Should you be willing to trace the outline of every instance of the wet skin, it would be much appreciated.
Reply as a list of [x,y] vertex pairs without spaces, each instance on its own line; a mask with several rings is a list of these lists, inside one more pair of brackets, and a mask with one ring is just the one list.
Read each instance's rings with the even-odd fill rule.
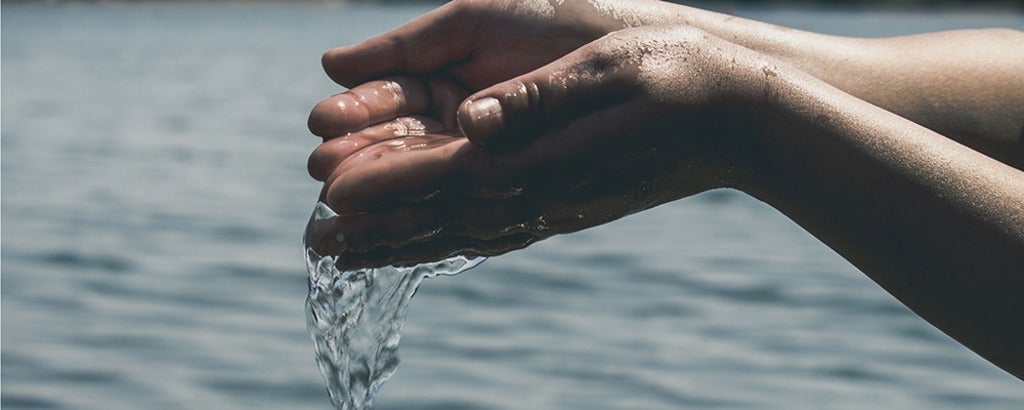
[[[325,232],[320,251],[346,254],[345,262],[352,266],[375,265],[432,260],[458,253],[493,255],[522,247],[554,234],[580,230],[704,190],[736,185],[748,141],[761,127],[756,125],[762,89],[736,85],[760,82],[764,76],[755,65],[765,63],[759,55],[685,26],[657,26],[625,30],[587,45],[504,90],[498,90],[500,105],[524,109],[502,121],[524,125],[510,133],[503,130],[487,137],[492,144],[473,144],[434,113],[452,105],[448,97],[430,102],[414,97],[426,85],[412,76],[357,86],[344,97],[406,106],[387,110],[417,114],[374,125],[326,142],[310,155],[310,173],[326,183],[322,199],[342,215],[335,226],[345,241]],[[732,53],[699,54],[697,50],[702,46],[732,48]],[[681,92],[665,94],[658,87],[672,82]],[[543,102],[531,101],[531,95],[543,95]],[[320,104],[337,104],[335,96]],[[529,104],[543,105],[543,109],[528,109]],[[503,138],[516,141],[493,145]],[[662,64],[686,60],[686,64]],[[335,130],[345,130],[339,121]]]
[[[344,255],[344,268],[416,263],[459,253],[497,255],[558,233],[573,232],[712,188],[734,187],[774,206],[830,246],[917,313],[975,351],[1018,377],[1024,374],[1024,324],[1010,318],[1024,317],[1024,174],[1020,139],[1024,110],[1024,61],[1002,57],[1009,49],[1024,52],[1024,34],[1010,31],[957,32],[873,41],[831,38],[716,17],[655,2],[570,2],[574,13],[545,12],[548,2],[456,1],[379,38],[324,54],[327,74],[352,90],[318,103],[310,117],[310,129],[326,139],[310,158],[310,174],[325,183],[321,198],[342,215],[314,230],[313,245],[324,252]],[[690,25],[662,24],[620,29],[674,11]],[[931,62],[927,69],[908,69],[901,47],[916,45],[914,59]],[[982,67],[950,56],[949,47],[971,47]],[[809,54],[794,53],[794,44],[805,44]],[[949,82],[951,72],[970,80]],[[824,46],[834,39],[835,52]]]

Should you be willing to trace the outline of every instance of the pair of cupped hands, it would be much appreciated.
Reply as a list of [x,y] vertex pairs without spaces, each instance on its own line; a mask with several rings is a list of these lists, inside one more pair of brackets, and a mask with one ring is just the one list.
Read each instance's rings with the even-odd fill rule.
[[309,174],[325,183],[320,198],[340,215],[310,229],[307,241],[322,254],[342,255],[338,264],[345,268],[408,265],[457,255],[495,255],[518,249],[555,234],[581,230],[708,189],[742,186],[770,105],[770,58],[685,25],[655,25],[661,2],[652,1],[455,0],[389,32],[363,42],[327,51],[321,60],[329,77],[349,90],[318,102],[309,118],[309,129],[325,141],[309,156]]

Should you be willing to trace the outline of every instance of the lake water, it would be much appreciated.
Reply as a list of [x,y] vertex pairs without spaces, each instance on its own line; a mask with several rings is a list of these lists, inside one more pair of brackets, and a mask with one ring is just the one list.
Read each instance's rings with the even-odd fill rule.
[[[327,397],[305,328],[303,305],[307,288],[300,239],[319,187],[305,174],[305,157],[318,141],[304,130],[307,111],[319,98],[340,90],[319,71],[320,52],[381,32],[425,11],[427,5],[395,8],[300,5],[246,5],[44,6],[3,3],[2,12],[2,364],[3,408],[148,408],[269,409],[327,408]],[[734,192],[710,192],[596,229],[544,241],[526,250],[495,258],[463,276],[427,280],[411,305],[402,343],[402,366],[376,399],[379,409],[430,408],[439,409],[761,407],[1022,408],[1024,384],[970,352],[914,315],[830,250],[769,207]],[[842,34],[881,35],[954,28],[996,26],[1024,28],[1021,13],[930,14],[757,10],[739,9],[741,15],[797,27]]]

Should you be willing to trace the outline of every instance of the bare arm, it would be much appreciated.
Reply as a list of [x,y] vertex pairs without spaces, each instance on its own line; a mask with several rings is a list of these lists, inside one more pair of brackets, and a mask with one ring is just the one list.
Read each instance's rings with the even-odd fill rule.
[[835,87],[896,114],[904,117],[1020,169],[1024,167],[1024,57],[1024,32],[1006,29],[963,30],[874,39],[842,37],[797,30],[692,7],[645,0],[606,0],[586,2],[565,2],[567,12],[583,16],[603,15],[599,25],[605,30],[612,31],[626,27],[659,24],[687,24],[701,29],[718,37],[787,62]]
[[[966,30],[877,39],[840,37],[792,29],[692,7],[651,0],[602,0],[551,2],[544,0],[461,0],[449,4],[397,30],[365,42],[362,48],[345,47],[325,54],[324,63],[331,77],[350,87],[385,75],[419,73],[440,69],[451,72],[471,92],[537,68],[601,36],[624,28],[664,24],[685,24],[792,65],[848,93],[915,122],[1020,169],[1024,167],[1024,57],[1024,33],[1010,29]],[[333,132],[318,125],[315,117],[311,119],[311,128],[319,135],[329,136]],[[383,52],[391,47],[400,47],[402,54]],[[431,46],[441,40],[446,47]],[[357,64],[348,64],[354,58],[361,61]]]
[[1006,29],[968,30],[931,33],[889,38],[869,39],[832,36],[790,29],[685,6],[677,6],[680,19],[722,38],[785,61],[831,85],[857,97],[933,130],[1019,169],[1024,169],[1024,59],[1024,32]]
[[[854,264],[924,318],[986,358],[1021,378],[1024,373],[1024,274],[1024,173],[911,121],[838,89],[792,65],[761,54],[742,74],[730,73],[730,68],[712,65],[712,71],[740,88],[737,104],[752,98],[763,111],[756,115],[766,120],[739,133],[752,139],[728,142],[727,130],[714,130],[712,138],[741,146],[739,155],[729,162],[734,176],[725,182],[764,200],[793,219]],[[1024,122],[1024,106],[1016,103],[1024,87],[1003,92],[994,84],[981,81],[961,88],[961,92],[989,90],[984,98],[950,97],[964,109],[977,110],[975,116],[968,112],[950,120],[949,125],[963,125],[965,118],[996,123],[984,130],[1008,130]],[[518,79],[469,96],[470,102],[491,95],[510,111],[532,111],[527,99],[544,100],[544,87],[531,86],[537,82]],[[652,92],[657,100],[685,99],[695,86],[687,73],[672,72],[673,64],[658,66],[659,76],[682,75],[674,81],[658,80]],[[984,68],[954,60],[946,65],[970,78],[985,77],[977,73],[1002,73],[1005,80],[1020,63],[994,56]],[[934,66],[902,70],[927,96],[944,93],[943,70]],[[693,46],[707,54],[729,54],[715,39]],[[879,93],[912,111],[915,100],[894,93]],[[476,121],[469,115],[460,118],[471,139],[481,139],[473,131],[492,127],[465,126]],[[949,41],[964,40],[967,33],[939,33],[923,42],[927,43],[947,35]],[[679,122],[677,127],[701,129],[700,123],[690,119]],[[997,142],[998,132],[968,142]],[[935,120],[952,114],[921,109],[922,115],[934,115]],[[923,50],[926,57],[941,65],[942,57]],[[528,91],[516,94],[516,87],[539,90],[539,97]],[[929,81],[936,81],[935,92],[924,88]],[[742,112],[732,114],[741,123],[745,122]],[[685,182],[682,195],[692,188],[691,182]],[[587,94],[585,86],[573,91]],[[916,41],[907,37],[893,42]],[[692,161],[687,154],[679,162]]]
[[774,116],[765,130],[771,133],[756,162],[755,181],[746,191],[776,207],[845,257],[925,319],[1017,377],[1024,377],[1024,289],[1024,173],[1024,81],[1024,32],[1001,29],[954,31],[875,39],[845,38],[798,31],[679,5],[688,22],[726,39],[783,60],[817,79],[792,71],[780,77],[767,77],[787,114]]
[[769,79],[783,111],[770,117],[764,141],[752,163],[753,179],[740,187],[780,210],[846,258],[926,320],[1017,377],[1024,377],[1024,252],[1024,173],[958,144],[920,126],[825,85],[801,72],[789,71]]
[[[310,158],[310,173],[325,182],[322,199],[344,215],[324,230],[321,244],[327,252],[346,253],[353,265],[368,266],[435,260],[454,253],[501,254],[555,234],[577,231],[711,188],[737,187],[775,206],[833,248],[930,322],[1017,377],[1024,377],[1024,277],[1024,173],[992,158],[1012,164],[1020,160],[1020,126],[1024,123],[1018,74],[1021,62],[974,41],[993,41],[1019,51],[1020,32],[956,32],[878,40],[851,40],[794,31],[709,13],[734,30],[716,32],[723,40],[693,28],[702,22],[621,30],[580,47],[546,40],[568,28],[576,42],[607,28],[586,13],[520,13],[513,1],[456,1],[382,37],[325,54],[325,69],[346,86],[393,74],[407,74],[393,81],[367,83],[319,103],[310,117],[311,130],[327,139]],[[515,139],[515,149],[498,152],[483,150],[473,142]],[[538,38],[505,40],[510,27],[535,27]],[[417,58],[408,51],[425,44],[448,54]],[[651,19],[679,17],[670,9],[652,6]],[[928,128],[954,135],[977,152]],[[476,14],[489,24],[462,24]],[[586,20],[583,29],[566,19],[573,16]],[[605,9],[595,16],[630,15]],[[661,2],[606,2],[650,6]],[[483,6],[500,3],[499,14]],[[603,4],[565,1],[565,5]]]

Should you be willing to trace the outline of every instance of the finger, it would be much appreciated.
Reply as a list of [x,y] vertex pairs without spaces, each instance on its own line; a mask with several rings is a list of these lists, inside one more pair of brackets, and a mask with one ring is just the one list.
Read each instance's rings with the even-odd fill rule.
[[[309,157],[307,166],[310,176],[319,181],[325,181],[338,165],[347,158],[364,148],[386,140],[410,136],[425,136],[429,134],[440,133],[445,130],[445,126],[440,122],[429,117],[421,116],[400,117],[384,123],[372,126],[340,138],[329,139],[316,148]],[[410,141],[405,141],[405,147],[416,146]]]
[[476,154],[463,157],[464,162],[459,173],[475,180],[491,183],[518,185],[525,182],[529,187],[551,190],[566,189],[573,186],[573,181],[594,177],[594,171],[622,163],[624,157],[634,156],[638,150],[649,150],[647,141],[637,141],[633,138],[622,140],[625,135],[641,137],[649,135],[642,131],[643,121],[638,121],[648,115],[651,108],[638,98],[631,98],[612,106],[598,109],[525,137],[525,141],[515,143],[522,145],[518,149],[495,152],[481,148]]
[[437,235],[441,230],[433,210],[426,207],[406,207],[402,208],[371,212],[343,212],[321,223],[315,231],[307,235],[307,240],[320,254],[338,255],[345,253],[354,253],[365,252],[378,247],[398,247],[414,238],[428,239]]
[[[414,168],[416,165],[407,165],[410,161],[410,152],[426,150],[452,143],[461,138],[441,135],[402,137],[371,145],[355,153],[334,166],[330,173],[324,180],[324,188],[321,193],[320,201],[344,210],[362,210],[385,206],[390,206],[389,202],[413,200],[427,196],[437,190],[435,180],[440,180],[444,173],[419,172],[413,169],[407,176],[393,175],[380,178],[379,172],[393,172],[390,165],[400,164],[399,172],[407,168]],[[355,184],[355,187],[338,188],[334,185],[342,179],[346,181],[339,185]],[[376,170],[367,171],[368,165]],[[398,160],[392,156],[401,156]],[[340,198],[343,202],[334,202]],[[335,191],[342,188],[342,193]],[[366,173],[373,174],[367,178]]]
[[327,177],[322,199],[335,210],[357,211],[366,209],[376,201],[385,201],[398,195],[415,195],[438,189],[444,181],[487,186],[515,186],[525,182],[538,186],[563,186],[577,177],[583,177],[609,163],[620,163],[624,157],[646,149],[643,141],[616,142],[615,137],[637,133],[637,124],[630,119],[641,118],[651,107],[634,98],[615,106],[601,109],[545,133],[544,137],[518,150],[497,154],[482,151],[480,147],[463,138],[429,135],[422,137],[403,137],[403,143],[414,148],[391,153],[392,145],[376,144],[351,156],[333,168],[332,174]]
[[400,73],[421,73],[434,70],[455,61],[461,60],[469,55],[474,40],[475,22],[467,19],[464,7],[458,1],[447,4],[413,20],[398,28],[355,45],[332,49],[323,54],[322,63],[327,74],[336,82],[347,87],[352,87],[367,80]]
[[338,163],[337,158],[348,153],[334,154],[324,152],[324,165],[312,165],[314,177],[319,178],[328,173],[321,199],[337,211],[360,211],[389,198],[418,195],[436,190],[445,182],[457,182],[471,186],[515,186],[524,181],[540,186],[558,186],[601,166],[607,160],[631,153],[622,150],[621,144],[609,144],[609,138],[635,132],[635,125],[622,119],[640,117],[647,107],[634,100],[596,111],[592,115],[584,116],[546,134],[542,144],[539,140],[519,150],[498,154],[486,153],[466,139],[441,135],[409,136],[374,144],[349,154]]
[[417,264],[438,261],[451,257],[460,255],[468,257],[487,256],[496,256],[526,247],[533,243],[543,239],[526,233],[517,233],[494,239],[486,240],[468,237],[448,237],[443,240],[428,242],[415,243],[399,248],[380,247],[364,253],[345,253],[338,260],[337,265],[339,269],[348,270],[389,266],[413,266]]
[[384,196],[412,194],[435,188],[438,181],[466,162],[460,158],[475,150],[465,138],[428,136],[426,137],[405,137],[400,140],[410,139],[413,145],[411,149],[400,147],[393,147],[383,144],[375,144],[343,162],[327,180],[327,188],[324,199],[331,208],[337,210],[361,210],[371,200]]
[[459,83],[449,78],[432,75],[424,79],[430,96],[430,106],[429,113],[443,123],[448,130],[458,130],[457,115],[458,108],[461,103],[470,93]]
[[464,237],[482,240],[490,240],[518,233],[528,233],[536,237],[549,236],[551,232],[545,224],[540,209],[524,200],[513,201],[493,199],[479,199],[457,195],[450,199],[436,199],[415,203],[406,203],[387,209],[350,213],[344,212],[319,225],[308,237],[320,254],[365,253],[381,247],[397,249],[421,242],[443,241],[449,237]]
[[458,121],[463,134],[476,144],[487,147],[489,151],[503,151],[524,145],[541,133],[565,123],[585,113],[619,103],[628,89],[628,79],[619,55],[602,52],[593,43],[548,65],[521,76],[477,92],[468,98],[459,108]]
[[323,100],[314,107],[308,119],[308,127],[313,134],[325,138],[335,137],[405,115],[426,113],[430,105],[429,92],[421,81],[412,77],[396,77],[389,79],[369,82],[358,86],[346,92],[334,95]]

